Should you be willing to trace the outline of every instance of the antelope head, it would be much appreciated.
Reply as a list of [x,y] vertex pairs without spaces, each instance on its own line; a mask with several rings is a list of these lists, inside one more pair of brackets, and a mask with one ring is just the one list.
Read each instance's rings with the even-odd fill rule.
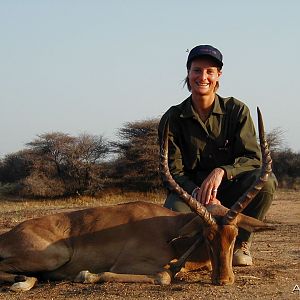
[[257,107],[260,144],[263,160],[260,177],[237,201],[233,206],[229,209],[221,205],[212,204],[205,207],[179,186],[171,176],[168,165],[168,145],[169,121],[167,118],[164,128],[163,137],[161,142],[160,157],[160,170],[162,178],[165,183],[171,191],[178,193],[185,203],[199,216],[195,218],[195,222],[199,222],[200,216],[201,222],[204,226],[204,237],[209,253],[212,265],[212,283],[219,285],[232,284],[234,281],[234,275],[232,267],[232,260],[235,241],[238,234],[238,226],[251,232],[261,230],[265,230],[272,229],[268,225],[256,219],[241,214],[244,209],[250,204],[253,199],[262,188],[272,170],[271,165],[272,162],[265,136],[263,122],[260,110]]

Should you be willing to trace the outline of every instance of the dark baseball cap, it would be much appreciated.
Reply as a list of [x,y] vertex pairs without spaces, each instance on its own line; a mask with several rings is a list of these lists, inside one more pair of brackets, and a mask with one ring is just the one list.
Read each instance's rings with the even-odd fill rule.
[[223,65],[223,61],[222,63],[223,57],[223,56],[219,50],[210,45],[201,45],[194,47],[189,53],[187,61],[187,68],[189,68],[191,64],[192,61],[197,58],[203,56],[209,56],[216,60],[216,61],[220,66],[221,68]]

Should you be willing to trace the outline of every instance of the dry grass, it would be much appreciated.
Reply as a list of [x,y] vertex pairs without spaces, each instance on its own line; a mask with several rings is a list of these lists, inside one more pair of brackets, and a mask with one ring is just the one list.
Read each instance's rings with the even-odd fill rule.
[[[9,290],[9,284],[2,283],[0,287],[0,299],[6,300],[51,299],[72,299],[81,300],[96,299],[100,300],[117,299],[153,299],[157,300],[170,299],[204,299],[208,300],[219,299],[293,299],[300,299],[299,291],[293,292],[295,285],[300,283],[299,270],[299,228],[300,212],[299,207],[300,193],[290,190],[278,190],[273,203],[268,214],[268,222],[277,225],[276,231],[259,232],[254,238],[254,242],[252,247],[255,264],[248,268],[235,267],[236,282],[231,286],[212,286],[210,279],[210,273],[206,271],[188,273],[168,286],[163,286],[140,284],[134,284],[111,283],[88,285],[65,282],[41,282],[29,292],[17,294]],[[33,200],[0,198],[0,232],[6,231],[23,220],[60,211],[140,200],[162,203],[166,195],[151,193],[144,194],[138,193],[111,193],[99,198],[82,197],[56,200]]]
[[[115,205],[121,203],[136,201],[146,201],[159,204],[163,203],[166,196],[165,192],[155,193],[151,193],[129,192],[125,193],[117,192],[110,192],[100,197],[89,197],[85,196],[55,199],[35,199],[15,198],[11,198],[0,196],[0,209],[2,213],[6,215],[6,219],[9,219],[12,224],[14,225],[28,218],[33,217],[41,216],[57,212],[100,206],[109,205]],[[276,193],[275,199],[288,199],[293,201],[299,194],[292,190],[279,189]]]
[[2,213],[6,215],[10,222],[14,225],[22,221],[31,217],[47,215],[59,211],[65,211],[105,205],[115,205],[121,203],[135,201],[147,201],[162,204],[165,198],[164,193],[120,193],[118,194],[110,193],[98,198],[85,196],[59,199],[21,199],[0,197],[0,209]]

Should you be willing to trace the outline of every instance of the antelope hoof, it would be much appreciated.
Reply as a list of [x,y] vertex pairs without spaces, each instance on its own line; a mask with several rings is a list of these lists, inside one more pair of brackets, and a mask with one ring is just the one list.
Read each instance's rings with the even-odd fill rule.
[[165,271],[158,273],[157,276],[154,281],[155,284],[165,285],[169,285],[171,282],[171,272]]
[[100,277],[98,274],[94,274],[89,272],[90,271],[84,270],[86,271],[81,271],[76,277],[74,280],[74,282],[83,283],[95,283],[99,281]]
[[26,280],[21,282],[17,282],[13,284],[10,288],[10,290],[17,292],[20,292],[27,291],[33,288],[37,282],[37,278],[33,277],[26,277]]

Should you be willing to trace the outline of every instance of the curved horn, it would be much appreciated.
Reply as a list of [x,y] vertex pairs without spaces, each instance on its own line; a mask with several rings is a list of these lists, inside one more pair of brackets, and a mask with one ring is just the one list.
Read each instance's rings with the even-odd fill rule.
[[262,165],[260,177],[253,184],[238,200],[230,209],[224,217],[223,220],[224,224],[233,223],[238,214],[240,213],[247,207],[262,188],[265,183],[268,179],[269,175],[272,171],[272,161],[267,141],[266,141],[264,128],[263,119],[259,108],[257,106],[258,123],[260,144],[262,155]]
[[170,190],[177,193],[191,209],[193,211],[201,217],[206,224],[210,226],[217,223],[216,221],[206,208],[190,195],[178,185],[171,175],[169,170],[168,163],[168,144],[169,124],[169,120],[167,117],[163,130],[163,138],[161,142],[160,153],[160,171],[163,182],[167,185]]

